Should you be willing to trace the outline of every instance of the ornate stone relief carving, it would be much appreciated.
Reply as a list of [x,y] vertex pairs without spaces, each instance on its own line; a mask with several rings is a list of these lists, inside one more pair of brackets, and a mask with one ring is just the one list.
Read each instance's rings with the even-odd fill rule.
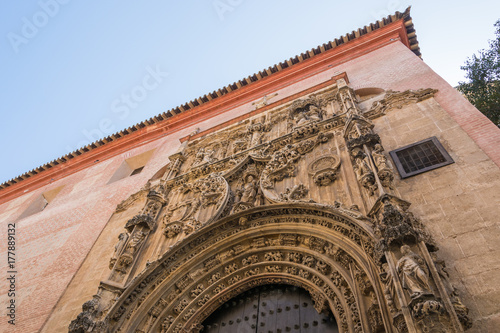
[[403,92],[399,92],[388,90],[382,100],[376,101],[373,103],[369,111],[365,113],[366,117],[378,116],[384,114],[391,109],[397,108],[400,109],[404,106],[413,103],[417,103],[430,98],[434,97],[438,90],[429,88],[425,89],[420,89],[415,91],[409,90]]
[[376,333],[380,333],[385,332],[385,329],[382,316],[382,312],[379,305],[374,293],[372,291],[372,303],[368,309],[367,313],[368,315],[368,320],[371,331],[371,332]]
[[424,229],[422,224],[408,209],[410,204],[402,199],[387,194],[380,197],[374,205],[369,215],[374,219],[374,231],[378,240],[376,247],[377,258],[382,258],[391,245],[401,245],[407,241],[411,241],[415,242],[422,241],[432,250],[436,249],[434,242],[428,233]]
[[243,175],[243,183],[241,187],[236,189],[234,197],[234,203],[232,211],[235,213],[239,211],[245,210],[254,207],[257,202],[257,206],[261,204],[262,199],[258,197],[260,189],[259,185],[258,174],[255,164],[250,164],[247,168]]
[[325,115],[325,111],[322,109],[325,105],[325,101],[317,98],[312,97],[307,99],[300,99],[293,102],[289,109],[289,118],[292,122],[292,127],[296,128],[310,123],[322,121]]
[[326,186],[332,183],[336,180],[337,176],[337,172],[340,166],[340,158],[336,156],[332,155],[326,155],[318,158],[309,164],[308,168],[308,172],[313,178],[314,183],[319,186]]
[[292,188],[286,188],[285,192],[279,194],[278,201],[283,202],[296,202],[301,200],[305,198],[309,190],[302,184],[297,184],[299,185],[296,185]]
[[[159,332],[195,332],[201,330],[202,321],[222,304],[237,294],[261,284],[282,283],[301,286],[310,292],[316,311],[332,310],[342,332],[363,332],[367,327],[373,332],[406,332],[409,327],[420,333],[437,327],[448,329],[451,319],[454,311],[464,328],[470,327],[467,310],[447,280],[447,273],[436,263],[429,261],[419,244],[431,251],[436,248],[420,222],[408,210],[409,203],[385,192],[394,188],[394,175],[380,140],[367,116],[374,117],[402,103],[407,97],[414,102],[432,95],[434,91],[413,92],[405,97],[392,93],[362,116],[353,92],[344,81],[326,93],[293,102],[288,108],[244,121],[231,128],[184,144],[185,149],[171,158],[172,166],[149,193],[142,211],[124,224],[126,232],[120,235],[110,261],[111,274],[106,288],[101,288],[93,300],[85,303],[83,311],[70,325],[70,332],[146,331]],[[129,276],[145,245],[168,249],[135,277]],[[336,197],[327,203],[315,203],[306,198],[313,190],[334,192],[333,188],[348,206],[341,204]],[[139,194],[121,205],[123,210],[140,198]],[[353,186],[364,198],[352,199]],[[167,237],[150,237],[157,229]],[[443,280],[446,296],[436,286]],[[405,244],[409,245],[401,254],[396,250]],[[162,220],[164,228],[156,228],[158,219]],[[335,140],[332,131],[343,132]],[[345,180],[345,188],[336,188]]]
[[200,148],[196,154],[196,156],[195,160],[192,165],[193,167],[208,163],[212,163],[216,161],[216,159],[214,156],[215,151],[210,149],[202,148]]
[[109,268],[112,269],[116,262],[118,258],[117,256],[122,252],[123,248],[127,241],[129,236],[129,234],[125,232],[122,232],[118,237],[119,242],[115,245],[115,249],[112,257],[110,260],[109,264]]
[[103,333],[107,332],[107,321],[98,321],[97,319],[99,316],[99,297],[94,296],[92,300],[85,302],[82,306],[82,312],[78,315],[76,319],[71,322],[69,326],[69,332],[90,332]]
[[187,235],[201,227],[203,224],[208,223],[220,216],[228,199],[229,188],[227,183],[223,177],[218,173],[214,173],[205,178],[199,179],[191,185],[184,183],[177,191],[177,201],[173,202],[168,206],[167,211],[163,218],[164,229],[164,233],[167,238],[171,238],[183,232]]
[[247,134],[248,132],[249,137],[248,141],[250,142],[250,147],[252,148],[257,146],[265,142],[266,137],[265,133],[270,131],[272,127],[270,123],[266,123],[256,122],[254,123],[249,125],[247,129]]
[[[315,269],[319,272],[326,273],[329,269],[326,264],[320,260],[316,260],[310,257],[305,259],[304,263],[307,267],[311,266],[311,268]],[[282,272],[282,269],[279,264],[277,265],[268,265],[264,267],[264,271],[260,270],[260,272],[269,273],[275,273]],[[277,260],[283,260],[285,256],[277,252],[268,252],[267,259],[272,261]],[[238,268],[233,265],[229,265],[229,270],[224,269],[225,274],[229,274],[236,273]],[[226,285],[238,283],[242,279],[233,277]],[[243,274],[246,276],[254,276],[251,274],[258,274],[259,270],[251,269],[248,274]],[[277,237],[278,244],[281,240],[286,239],[294,239],[289,236],[285,235],[282,237]],[[313,283],[320,285],[323,285],[323,283],[315,278],[311,277],[313,278]],[[310,246],[317,241],[310,241]],[[316,245],[311,248],[315,248],[318,246]],[[214,283],[216,281],[210,281]]]
[[296,184],[294,187],[286,189],[283,193],[279,194],[274,190],[275,183],[283,180],[286,178],[294,177],[296,174],[297,163],[300,158],[313,150],[318,145],[328,142],[334,135],[330,133],[324,134],[321,133],[314,138],[303,140],[296,144],[287,144],[282,149],[275,151],[270,160],[266,165],[261,175],[260,181],[262,192],[266,198],[272,202],[278,202],[298,200],[303,199],[307,193],[304,184]]
[[148,234],[140,229],[132,233],[130,240],[127,244],[124,250],[117,260],[115,266],[114,264],[114,269],[124,274],[126,273],[128,268],[132,263],[138,250],[144,241],[147,235]]

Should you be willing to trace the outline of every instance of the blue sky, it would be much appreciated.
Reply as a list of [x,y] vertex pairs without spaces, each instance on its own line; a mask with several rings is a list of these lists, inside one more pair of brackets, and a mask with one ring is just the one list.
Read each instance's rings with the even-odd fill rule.
[[[464,79],[460,69],[467,57],[488,45],[488,40],[494,37],[494,23],[500,16],[500,1],[405,1],[401,0],[345,1],[248,0],[132,1],[25,0],[21,1],[3,1],[0,6],[0,79],[2,83],[0,117],[1,128],[0,135],[0,183],[6,181],[63,155],[103,136],[108,135],[203,95],[347,33],[412,4],[412,15],[424,60],[453,86]],[[126,99],[132,94],[136,97],[136,101]]]

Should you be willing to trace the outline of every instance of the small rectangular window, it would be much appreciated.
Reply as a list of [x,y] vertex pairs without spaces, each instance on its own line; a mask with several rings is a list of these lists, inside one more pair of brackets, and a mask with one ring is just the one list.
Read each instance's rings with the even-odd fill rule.
[[117,169],[113,175],[107,183],[110,184],[116,181],[141,173],[149,160],[152,156],[155,150],[153,149],[148,151],[147,151],[138,155],[125,159]]
[[144,165],[143,167],[141,167],[134,169],[130,175],[131,176],[138,174],[144,169]]
[[18,218],[17,220],[19,220],[29,216],[40,212],[44,210],[49,204],[59,193],[63,189],[64,185],[45,192],[37,196],[23,212]]
[[390,154],[395,163],[402,179],[450,164],[454,162],[450,155],[445,150],[436,137],[432,137],[416,143],[391,151]]

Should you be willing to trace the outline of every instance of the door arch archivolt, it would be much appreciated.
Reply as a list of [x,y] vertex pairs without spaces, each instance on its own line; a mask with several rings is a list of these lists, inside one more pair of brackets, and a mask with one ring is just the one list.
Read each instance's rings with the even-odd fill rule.
[[385,304],[374,258],[373,232],[367,221],[355,219],[331,206],[309,203],[292,203],[253,208],[219,220],[197,231],[176,244],[160,259],[152,264],[132,282],[120,296],[110,310],[107,317],[111,332],[195,332],[201,329],[200,323],[221,305],[235,296],[258,285],[271,284],[288,284],[301,287],[310,292],[317,312],[330,308],[338,323],[340,332],[366,332],[383,330],[389,314],[378,304]]

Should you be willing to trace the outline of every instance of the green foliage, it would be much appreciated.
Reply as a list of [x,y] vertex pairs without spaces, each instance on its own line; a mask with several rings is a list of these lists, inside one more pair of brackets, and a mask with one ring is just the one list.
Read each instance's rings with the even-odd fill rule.
[[469,82],[460,82],[457,88],[471,103],[494,123],[500,127],[500,19],[495,23],[496,31],[496,38],[489,41],[489,49],[480,50],[477,56],[475,53],[471,58],[468,58],[465,65],[460,68],[466,71],[466,77]]

